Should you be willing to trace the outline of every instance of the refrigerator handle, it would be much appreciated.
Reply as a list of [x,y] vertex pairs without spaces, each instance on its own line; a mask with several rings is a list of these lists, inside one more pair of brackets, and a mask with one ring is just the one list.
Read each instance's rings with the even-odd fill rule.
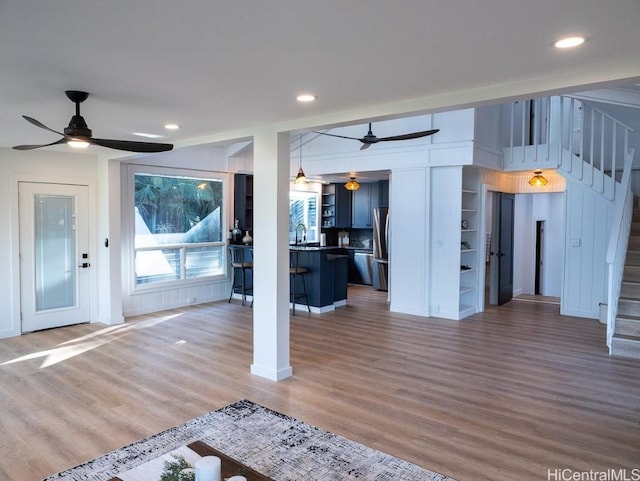
[[386,253],[386,257],[389,258],[390,249],[389,238],[389,225],[390,213],[391,212],[387,211],[387,215],[385,221],[385,237]]

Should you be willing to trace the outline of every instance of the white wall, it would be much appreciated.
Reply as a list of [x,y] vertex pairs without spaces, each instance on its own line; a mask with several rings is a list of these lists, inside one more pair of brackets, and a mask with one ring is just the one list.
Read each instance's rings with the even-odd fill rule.
[[459,290],[460,280],[461,205],[462,167],[458,166],[432,168],[430,182],[430,207],[429,238],[431,253],[429,277],[430,283],[430,315],[452,319],[459,319],[460,294]]
[[429,198],[430,169],[424,167],[411,169],[393,169],[390,181],[390,208],[389,291],[391,311],[424,316],[429,316],[429,283],[430,261],[429,228],[430,224],[429,213],[430,196]]
[[541,285],[541,295],[560,297],[562,286],[564,242],[564,193],[542,193],[540,194],[516,194],[515,200],[514,247],[514,295],[535,293],[535,267],[536,221],[545,221],[545,228],[542,258],[543,263]]
[[[358,140],[341,139],[319,135],[303,146],[302,157],[302,164],[307,177],[339,173],[385,171],[392,169],[419,169],[427,166],[452,165],[457,162],[472,163],[474,109],[467,109],[457,111],[440,113],[374,123],[372,128],[375,134],[380,137],[435,128],[441,129],[434,135],[409,141],[379,143],[365,150],[360,150],[361,144]],[[356,137],[361,137],[366,133],[367,125],[331,130],[331,133]],[[298,154],[295,150],[296,142],[291,156],[296,159],[291,171],[293,176],[297,170]]]
[[390,201],[390,225],[391,229],[390,256],[390,311],[425,316],[440,316],[454,319],[458,318],[459,290],[460,225],[461,181],[462,165],[470,165],[473,159],[473,109],[448,113],[434,114],[432,128],[440,128],[441,132],[429,138],[431,143],[422,151],[404,152],[395,156],[388,156],[383,168],[391,168]]
[[221,173],[226,180],[227,189],[224,196],[226,200],[225,218],[222,223],[229,229],[233,227],[233,177],[228,172],[227,153],[225,149],[204,145],[195,147],[179,149],[139,159],[132,159],[120,164],[120,184],[110,186],[110,195],[122,199],[120,217],[112,219],[112,222],[121,223],[112,227],[121,230],[122,247],[121,252],[121,290],[123,315],[128,316],[158,311],[190,304],[196,304],[225,299],[229,294],[230,285],[228,279],[210,280],[190,283],[179,287],[159,287],[137,289],[131,268],[133,264],[133,210],[131,210],[133,190],[131,182],[131,170],[147,165],[151,167],[189,169],[191,175],[206,175],[210,172]]
[[[0,319],[0,337],[19,335],[21,331],[20,320],[20,281],[19,262],[18,181],[59,183],[75,183],[88,185],[91,206],[96,210],[98,196],[99,161],[95,155],[79,154],[71,154],[63,152],[45,152],[40,150],[18,151],[12,149],[0,148],[0,218],[4,219],[4,226],[0,231],[0,264],[4,267],[0,271],[0,306],[4,307]],[[91,303],[91,321],[97,320],[101,315],[98,311],[98,300],[102,294],[98,280],[106,277],[105,266],[99,261],[92,265],[91,277],[93,285]],[[102,228],[104,218],[103,211],[91,212],[89,229],[93,236],[90,240],[90,258],[100,259],[99,251],[104,248],[96,241],[104,235]]]
[[500,105],[482,107],[475,109],[474,132],[474,148],[473,165],[493,169],[501,169],[502,165],[502,140],[501,135],[504,130],[504,123],[502,117],[502,110]]
[[568,177],[566,197],[566,231],[564,267],[564,280],[561,303],[561,314],[597,319],[599,315],[599,303],[606,303],[607,270],[605,260],[614,207],[600,196]]

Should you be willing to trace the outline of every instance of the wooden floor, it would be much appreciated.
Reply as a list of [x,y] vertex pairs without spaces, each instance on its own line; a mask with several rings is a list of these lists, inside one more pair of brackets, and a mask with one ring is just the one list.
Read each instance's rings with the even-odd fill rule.
[[83,325],[40,332],[0,341],[0,480],[36,480],[227,404],[245,398],[462,481],[548,479],[548,470],[567,469],[582,471],[640,467],[640,361],[609,358],[604,345],[604,326],[595,321],[558,316],[558,305],[515,301],[459,322],[388,313],[384,294],[368,288],[350,288],[348,306],[324,315],[302,313],[291,319],[293,377],[277,383],[250,375],[253,309],[223,302],[132,318],[123,326]]

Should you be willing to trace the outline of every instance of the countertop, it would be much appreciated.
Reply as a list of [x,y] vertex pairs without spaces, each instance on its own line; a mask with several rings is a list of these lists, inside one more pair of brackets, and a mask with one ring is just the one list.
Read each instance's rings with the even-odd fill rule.
[[365,248],[349,246],[345,247],[333,246],[324,246],[297,244],[299,245],[290,245],[290,250],[305,251],[315,251],[332,250],[339,249],[354,250],[371,252],[374,251],[370,248]]

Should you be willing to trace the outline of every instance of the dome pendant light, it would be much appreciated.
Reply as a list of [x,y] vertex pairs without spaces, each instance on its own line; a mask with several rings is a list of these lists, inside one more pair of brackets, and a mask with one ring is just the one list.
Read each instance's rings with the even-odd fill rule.
[[345,188],[350,191],[355,191],[359,189],[360,185],[357,181],[355,176],[351,177],[350,177],[349,181],[345,184]]
[[299,156],[299,169],[296,177],[294,181],[294,184],[299,184],[307,182],[307,177],[306,177],[301,165],[302,159],[302,134],[300,134]]
[[534,176],[529,180],[529,184],[533,187],[541,187],[547,185],[549,181],[543,176],[542,175],[542,171],[539,170],[534,172]]

